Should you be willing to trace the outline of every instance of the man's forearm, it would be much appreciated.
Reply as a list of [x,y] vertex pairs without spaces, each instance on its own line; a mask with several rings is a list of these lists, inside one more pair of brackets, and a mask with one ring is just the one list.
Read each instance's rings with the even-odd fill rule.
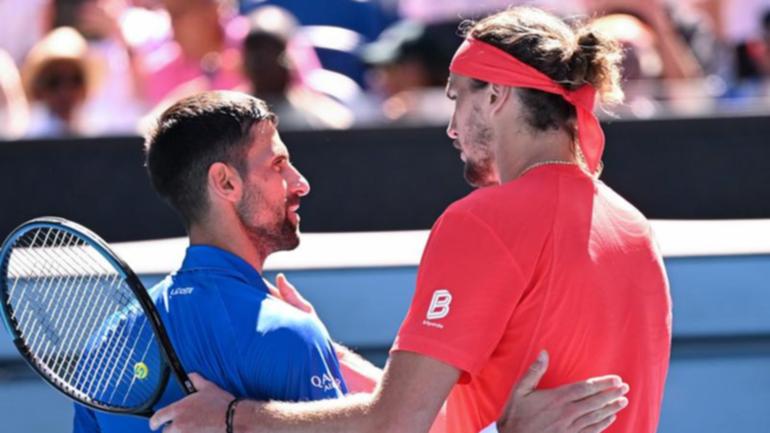
[[[262,432],[296,433],[303,432],[336,433],[356,432],[397,433],[424,433],[428,432],[447,395],[460,376],[459,370],[440,361],[410,352],[397,352],[392,355],[387,369],[374,393],[353,395],[336,400],[296,403],[242,401],[236,406],[233,423],[235,433]],[[198,391],[156,412],[150,420],[151,428],[156,429],[170,422],[169,433],[221,433],[225,414],[229,403],[233,401],[233,396],[196,374],[191,373],[190,377]]]
[[358,394],[335,400],[326,400],[300,403],[243,401],[238,404],[233,417],[234,433],[261,433],[265,432],[288,433],[314,432],[319,433],[374,432],[384,431],[378,427],[378,422],[372,409],[373,403],[372,394]]

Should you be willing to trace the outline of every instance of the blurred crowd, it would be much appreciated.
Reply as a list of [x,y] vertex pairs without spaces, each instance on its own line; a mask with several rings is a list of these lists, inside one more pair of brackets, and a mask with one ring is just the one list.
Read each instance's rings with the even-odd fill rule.
[[443,92],[449,60],[460,41],[457,24],[515,4],[532,4],[570,18],[592,21],[597,30],[614,36],[625,46],[624,77],[627,101],[612,111],[628,116],[647,117],[670,113],[706,113],[721,110],[756,108],[770,110],[770,0],[573,0],[569,1],[433,0],[1,0],[0,7],[0,139],[139,134],[158,113],[178,98],[206,89],[236,89],[264,99],[279,116],[282,129],[342,129],[356,125],[445,123],[452,107]]

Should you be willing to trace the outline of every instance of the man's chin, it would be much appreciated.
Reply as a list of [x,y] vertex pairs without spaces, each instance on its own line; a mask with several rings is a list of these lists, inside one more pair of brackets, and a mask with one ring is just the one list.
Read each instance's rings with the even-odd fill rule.
[[284,251],[288,251],[296,249],[300,243],[300,231],[298,225],[294,225],[287,221],[287,223],[284,227],[281,245],[280,246],[280,250]]
[[475,188],[481,188],[498,185],[500,183],[494,179],[489,173],[483,173],[480,171],[470,167],[466,166],[464,177],[467,183],[471,186]]

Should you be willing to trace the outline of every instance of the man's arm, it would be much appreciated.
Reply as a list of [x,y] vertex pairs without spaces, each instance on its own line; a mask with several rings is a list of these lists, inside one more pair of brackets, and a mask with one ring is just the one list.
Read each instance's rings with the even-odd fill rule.
[[[235,412],[235,433],[258,432],[367,432],[371,431],[426,432],[449,391],[459,376],[459,370],[439,361],[409,352],[395,352],[387,368],[382,382],[374,394],[359,394],[342,399],[303,403],[242,401]],[[621,396],[629,390],[616,375],[596,378],[548,390],[533,390],[547,368],[547,357],[541,357],[524,376],[511,393],[511,399],[498,426],[501,433],[595,433],[604,430],[614,419],[614,414],[624,407],[626,400]],[[150,421],[151,428],[156,429],[169,422],[163,433],[221,433],[224,429],[225,412],[233,396],[193,373],[191,377],[198,392],[157,412]]]
[[[388,366],[383,379],[374,394],[361,394],[340,399],[306,403],[258,402],[245,401],[238,404],[235,417],[237,433],[252,431],[371,431],[427,431],[447,395],[459,376],[459,370],[434,359],[408,352],[395,352]],[[617,402],[618,396],[623,394],[620,378],[613,376],[585,381],[549,390],[535,391],[537,384],[547,368],[547,356],[542,356],[526,373],[511,393],[511,398],[499,426],[503,433],[519,433],[570,432],[591,433],[603,430],[615,412],[622,408]],[[233,397],[197,375],[192,373],[191,378],[198,392],[156,413],[150,422],[153,430],[172,420],[164,432],[217,433],[224,431],[224,414]],[[274,293],[304,311],[314,314],[312,306],[288,283],[283,275],[279,275]],[[582,425],[587,425],[595,430],[577,429]]]
[[[302,403],[264,402],[246,401],[239,403],[234,417],[236,433],[253,432],[311,432],[326,433],[361,432],[427,432],[440,408],[460,374],[459,370],[442,362],[420,355],[408,352],[395,352],[386,368],[381,382],[373,394],[361,394],[341,399]],[[151,428],[155,429],[168,422],[173,422],[164,429],[164,433],[191,432],[222,432],[226,405],[232,400],[232,396],[218,389],[212,384],[203,383],[198,392],[157,412],[150,421]]]

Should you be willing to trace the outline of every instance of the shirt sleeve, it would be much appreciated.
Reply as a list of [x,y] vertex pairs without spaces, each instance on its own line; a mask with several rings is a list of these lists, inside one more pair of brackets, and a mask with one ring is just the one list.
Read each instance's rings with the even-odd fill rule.
[[93,410],[74,402],[74,405],[73,433],[100,433],[100,428],[98,424]]
[[397,336],[393,349],[415,352],[443,361],[471,375],[478,373],[494,351],[519,300],[526,284],[520,268],[504,244],[485,222],[468,212],[448,210],[435,224],[423,255],[418,272],[416,290],[410,309]]
[[250,395],[260,395],[268,399],[276,399],[286,401],[301,401],[337,398],[348,392],[341,374],[338,361],[324,328],[315,319],[308,317],[299,320],[287,321],[263,334],[250,345],[241,363],[241,371],[247,375],[246,384]]

